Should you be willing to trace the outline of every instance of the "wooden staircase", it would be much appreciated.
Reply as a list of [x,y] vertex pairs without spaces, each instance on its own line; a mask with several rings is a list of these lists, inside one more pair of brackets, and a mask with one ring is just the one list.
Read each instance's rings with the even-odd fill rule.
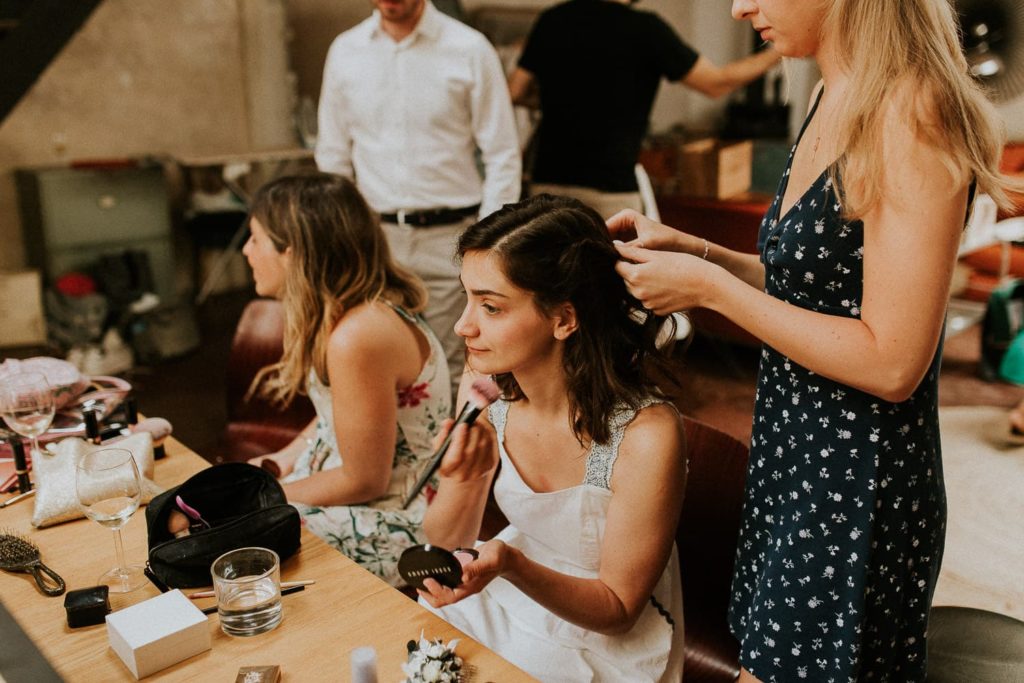
[[82,25],[102,0],[0,0],[0,124],[5,119],[46,68]]

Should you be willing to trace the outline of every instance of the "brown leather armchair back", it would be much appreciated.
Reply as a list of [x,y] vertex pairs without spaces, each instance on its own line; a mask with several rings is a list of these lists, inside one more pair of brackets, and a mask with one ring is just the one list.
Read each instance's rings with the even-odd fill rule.
[[684,674],[685,683],[710,682],[732,683],[739,673],[739,644],[728,630],[727,617],[742,505],[749,448],[735,438],[699,421],[684,416],[689,465],[683,509],[676,536],[682,576],[686,638]]
[[279,360],[283,351],[284,316],[280,302],[268,299],[256,299],[247,304],[238,323],[230,351],[226,376],[227,423],[221,442],[219,461],[243,461],[253,457],[275,451],[285,446],[311,421],[315,414],[311,403],[307,397],[299,396],[283,411],[262,398],[256,397],[246,401],[245,396],[254,377],[261,368]]
[[[682,576],[686,638],[684,676],[685,683],[732,683],[739,674],[739,648],[726,623],[731,591],[731,584],[742,506],[749,447],[733,437],[697,420],[683,416],[689,463],[688,477],[683,508],[676,536]],[[480,539],[487,540],[508,523],[494,501],[492,492],[484,516]]]

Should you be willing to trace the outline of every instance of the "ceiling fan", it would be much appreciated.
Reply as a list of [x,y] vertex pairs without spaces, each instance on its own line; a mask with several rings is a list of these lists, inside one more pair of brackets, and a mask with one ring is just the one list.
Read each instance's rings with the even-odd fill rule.
[[955,0],[955,5],[961,24],[961,39],[971,74],[986,86],[994,100],[1001,102],[1012,100],[1024,92],[1024,2],[1020,0]]

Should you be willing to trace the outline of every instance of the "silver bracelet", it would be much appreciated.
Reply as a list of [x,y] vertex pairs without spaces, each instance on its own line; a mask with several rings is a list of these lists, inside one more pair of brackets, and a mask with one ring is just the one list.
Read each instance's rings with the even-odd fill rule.
[[710,246],[709,242],[705,237],[704,240],[704,252],[702,258],[705,260],[707,260],[709,253]]

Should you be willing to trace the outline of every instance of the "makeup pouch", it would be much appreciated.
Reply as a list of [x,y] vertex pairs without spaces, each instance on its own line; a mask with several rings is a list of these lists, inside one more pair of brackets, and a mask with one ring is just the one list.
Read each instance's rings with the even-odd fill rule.
[[[256,546],[275,550],[282,561],[294,554],[300,546],[301,523],[297,509],[287,503],[283,489],[276,479],[265,471],[249,464],[236,462],[214,465],[197,473],[181,484],[166,491],[152,500],[146,511],[150,568],[156,577],[172,588],[187,588],[211,585],[210,566],[223,553],[239,548]],[[184,513],[193,522],[187,535],[176,537],[169,527],[173,512]]]
[[146,504],[161,492],[161,488],[152,480],[154,472],[154,454],[151,434],[147,432],[138,432],[117,441],[96,445],[76,437],[69,437],[47,447],[47,451],[33,458],[33,471],[36,490],[32,521],[33,527],[42,528],[85,517],[77,497],[76,484],[76,463],[86,454],[102,448],[121,448],[129,450],[135,460],[141,479],[141,504]]

